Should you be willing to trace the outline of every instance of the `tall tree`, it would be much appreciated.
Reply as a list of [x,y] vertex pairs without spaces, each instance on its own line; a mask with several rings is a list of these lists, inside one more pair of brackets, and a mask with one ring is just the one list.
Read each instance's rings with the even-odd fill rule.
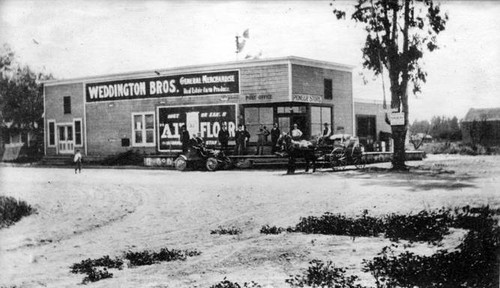
[[[392,162],[393,169],[400,170],[405,170],[405,140],[409,124],[408,117],[409,113],[408,96],[408,90],[411,85],[414,93],[420,92],[422,83],[426,81],[427,74],[424,70],[421,61],[425,51],[431,52],[438,48],[437,41],[437,35],[445,29],[448,16],[442,13],[439,5],[435,5],[432,0],[358,0],[351,15],[352,20],[363,25],[367,35],[364,47],[362,49],[364,67],[374,71],[375,75],[381,74],[384,68],[388,71],[390,84],[391,106],[393,111],[404,113],[404,125],[392,125],[392,134],[394,141],[394,154]],[[334,7],[333,11],[337,19],[345,19],[347,12]]]
[[11,127],[21,132],[35,132],[44,131],[37,125],[42,118],[43,110],[43,94],[41,80],[53,79],[52,75],[48,75],[34,72],[27,66],[22,66],[14,62],[14,53],[5,45],[0,57],[0,85],[0,122],[3,126],[6,122],[11,123]]

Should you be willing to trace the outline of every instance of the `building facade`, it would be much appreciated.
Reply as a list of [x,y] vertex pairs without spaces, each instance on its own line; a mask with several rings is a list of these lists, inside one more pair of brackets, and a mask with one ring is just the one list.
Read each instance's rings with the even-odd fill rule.
[[200,133],[210,147],[217,145],[217,135],[222,124],[226,124],[232,137],[239,124],[245,125],[250,133],[250,144],[257,141],[256,133],[262,124],[269,129],[277,122],[282,132],[288,132],[293,124],[297,123],[307,139],[320,134],[324,123],[331,125],[332,130],[354,135],[354,106],[352,88],[352,66],[291,56],[282,58],[264,59],[205,65],[64,80],[48,81],[44,83],[45,155],[73,154],[77,148],[86,155],[105,156],[124,152],[131,149],[143,151],[149,155],[180,151],[180,128],[185,124],[190,135]]
[[477,144],[492,146],[496,146],[500,145],[500,108],[485,108],[481,109],[475,108],[471,108],[467,113],[461,123],[462,136],[462,140],[464,143]]

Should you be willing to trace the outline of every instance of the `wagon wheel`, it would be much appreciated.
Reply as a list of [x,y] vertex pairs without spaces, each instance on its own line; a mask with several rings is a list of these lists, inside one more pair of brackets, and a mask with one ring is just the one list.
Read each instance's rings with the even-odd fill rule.
[[361,169],[365,168],[366,164],[366,160],[362,153],[358,153],[360,154],[355,153],[357,154],[353,155],[353,164],[354,164],[356,168]]
[[210,157],[206,160],[206,167],[208,171],[215,171],[218,167],[218,162],[216,158]]
[[339,171],[344,170],[347,164],[347,158],[344,152],[342,151],[333,151],[331,155],[330,156],[330,162],[331,166],[334,171]]
[[187,161],[186,157],[182,155],[177,158],[174,163],[176,170],[181,171],[185,171],[187,167]]

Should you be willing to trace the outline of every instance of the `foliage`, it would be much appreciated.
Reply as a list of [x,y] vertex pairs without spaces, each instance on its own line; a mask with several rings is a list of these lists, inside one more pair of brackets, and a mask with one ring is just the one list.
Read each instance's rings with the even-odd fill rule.
[[[357,23],[361,24],[366,32],[366,40],[362,51],[364,68],[374,71],[375,75],[382,74],[383,66],[387,69],[390,82],[391,102],[391,108],[404,113],[405,126],[392,126],[392,133],[394,140],[394,155],[392,163],[394,169],[406,169],[405,163],[405,140],[408,122],[408,87],[411,82],[414,94],[420,92],[422,83],[425,83],[427,75],[423,68],[422,59],[426,51],[431,52],[438,48],[437,35],[445,29],[448,16],[442,13],[439,5],[435,5],[432,0],[419,1],[415,0],[394,1],[390,0],[358,0],[351,15],[351,19]],[[335,7],[333,11],[337,19],[345,19],[347,13]]]
[[236,282],[233,282],[226,279],[226,276],[222,281],[218,283],[211,286],[209,287],[212,288],[258,288],[263,287],[257,283],[253,281],[244,283],[243,286]]
[[367,211],[365,210],[361,216],[356,218],[352,218],[339,214],[326,213],[319,217],[312,216],[301,218],[299,223],[293,228],[289,229],[290,232],[300,232],[308,234],[346,235],[355,237],[358,236],[376,236],[384,231],[384,224],[382,220],[369,216]]
[[187,259],[187,257],[191,257],[200,255],[201,253],[195,250],[192,251],[188,250],[183,251],[174,249],[170,250],[166,248],[162,248],[159,252],[150,251],[146,250],[138,252],[128,251],[123,257],[129,261],[131,266],[137,266],[150,265],[161,262],[179,261],[183,261]]
[[331,261],[324,262],[320,260],[313,260],[309,262],[310,265],[302,275],[289,276],[292,277],[284,281],[294,287],[317,287],[340,288],[362,288],[363,286],[354,283],[358,280],[358,276],[345,276],[346,269],[340,268],[334,266]]
[[272,227],[269,225],[265,225],[264,227],[263,225],[260,231],[261,234],[279,234],[286,230],[285,229],[281,227],[273,226]]
[[397,246],[384,247],[377,257],[370,261],[364,261],[364,271],[372,273],[376,280],[377,287],[381,288],[400,287],[441,287],[445,288],[460,287],[484,287],[488,288],[498,287],[499,269],[498,256],[500,252],[500,229],[493,215],[498,214],[498,210],[492,210],[488,207],[472,208],[468,206],[461,209],[455,209],[456,214],[450,224],[451,226],[470,229],[462,243],[453,251],[441,250],[430,256],[421,256],[407,251],[396,256],[394,250]]
[[14,224],[14,223],[19,221],[22,217],[30,215],[37,211],[29,205],[24,201],[20,200],[16,200],[15,198],[8,196],[0,196],[0,228],[7,227]]
[[414,215],[402,215],[392,214],[385,217],[385,236],[394,241],[401,239],[405,239],[411,241],[425,241],[433,243],[439,243],[448,232],[450,224],[453,220],[449,210],[443,209],[436,211],[430,211],[423,210]]
[[141,166],[144,162],[144,155],[137,150],[136,151],[132,150],[128,150],[128,151],[107,157],[101,161],[101,164],[107,166],[133,165]]
[[105,268],[102,269],[102,270],[94,268],[92,268],[87,274],[87,276],[83,278],[82,284],[86,284],[90,282],[95,282],[103,279],[112,278],[113,276],[113,274],[108,272],[109,271]]
[[[90,282],[95,282],[107,278],[111,278],[114,274],[109,273],[107,269],[122,269],[124,264],[124,259],[128,260],[131,267],[135,266],[150,265],[161,262],[178,261],[183,261],[190,257],[201,255],[201,252],[194,250],[180,250],[163,248],[158,252],[146,250],[138,252],[127,251],[123,256],[123,258],[117,257],[112,259],[107,255],[97,259],[90,259],[83,260],[79,263],[76,263],[69,267],[72,273],[79,273],[88,275],[83,280],[83,284]],[[103,270],[96,269],[96,267],[103,267]]]
[[31,131],[44,129],[38,126],[42,118],[43,110],[43,90],[40,81],[53,79],[52,75],[34,72],[29,66],[23,66],[15,62],[14,52],[8,46],[4,46],[3,51],[0,52],[0,71],[1,75],[0,80],[0,107],[1,111],[0,116],[0,122],[2,125],[6,122],[12,122],[12,126],[27,131]]
[[219,226],[217,229],[213,230],[211,230],[210,234],[229,235],[238,235],[242,233],[242,230],[236,227],[227,227]]
[[73,264],[70,268],[72,273],[89,273],[93,267],[102,267],[111,268],[122,269],[123,265],[123,260],[117,257],[114,259],[112,259],[107,255],[97,259],[93,259],[93,260],[89,258],[78,263]]

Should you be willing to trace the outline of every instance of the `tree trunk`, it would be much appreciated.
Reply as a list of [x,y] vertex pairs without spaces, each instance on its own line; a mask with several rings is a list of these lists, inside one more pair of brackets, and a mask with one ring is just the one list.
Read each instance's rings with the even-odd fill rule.
[[405,142],[407,131],[405,126],[392,126],[392,135],[394,142],[394,151],[392,161],[392,170],[407,170],[407,167],[405,163],[406,158],[405,151]]

